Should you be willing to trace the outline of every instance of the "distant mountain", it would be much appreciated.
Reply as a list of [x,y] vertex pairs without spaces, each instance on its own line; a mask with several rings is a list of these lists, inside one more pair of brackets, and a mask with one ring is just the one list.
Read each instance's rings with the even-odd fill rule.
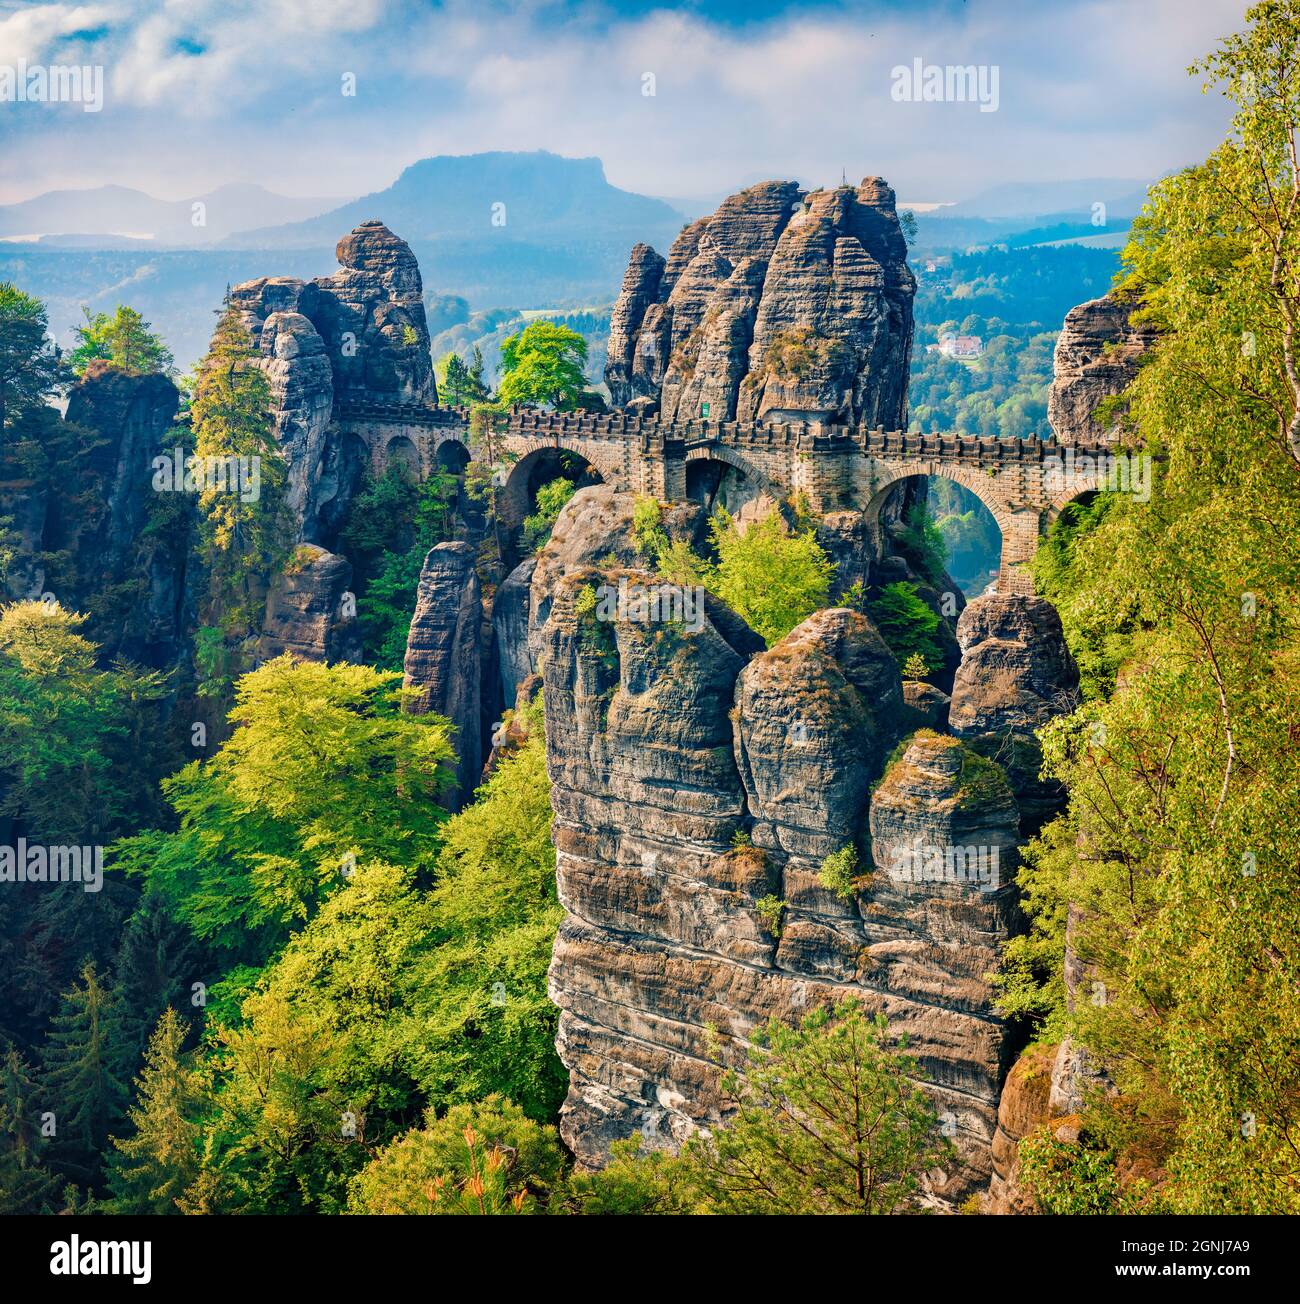
[[[78,244],[131,247],[143,239],[159,245],[191,248],[216,243],[235,231],[254,226],[295,222],[339,205],[339,198],[290,198],[252,184],[231,184],[202,195],[175,201],[160,200],[140,190],[114,185],[78,190],[52,191],[22,202],[0,206],[0,238],[12,240],[19,236],[51,243],[50,237],[75,238]],[[203,223],[195,223],[196,210],[202,215]]]
[[1130,179],[1099,179],[1059,182],[1028,182],[1003,184],[951,205],[918,215],[919,251],[938,252],[1005,243],[1018,246],[1080,237],[1109,236],[1112,243],[1128,227],[1146,199],[1148,184]]
[[407,167],[391,186],[306,221],[238,233],[226,243],[261,248],[303,248],[333,242],[362,221],[376,217],[413,245],[450,239],[512,241],[569,247],[577,242],[658,238],[676,234],[685,218],[666,202],[621,190],[608,184],[599,158],[572,159],[539,150],[531,153],[497,152],[427,158]]
[[[254,187],[228,187],[202,199],[209,205],[207,230],[190,228],[190,200],[169,204],[121,187],[55,193],[0,210],[0,280],[8,279],[49,301],[51,328],[61,343],[70,343],[83,305],[110,310],[120,301],[137,307],[162,332],[182,366],[191,363],[205,349],[226,284],[265,275],[316,276],[333,272],[335,243],[361,221],[376,216],[413,246],[428,294],[463,296],[474,309],[578,308],[615,299],[631,246],[642,239],[665,251],[686,220],[672,205],[610,186],[598,159],[569,159],[547,153],[492,153],[425,159],[406,169],[390,188],[352,202],[287,200]],[[2,236],[46,234],[39,243],[5,242]],[[253,221],[235,221],[239,212],[253,215]]]
[[1095,178],[1069,181],[1008,183],[993,187],[943,209],[943,217],[956,219],[981,218],[994,220],[1032,218],[1078,212],[1089,212],[1094,203],[1103,202],[1107,207],[1131,216],[1145,199],[1148,182],[1136,179]]

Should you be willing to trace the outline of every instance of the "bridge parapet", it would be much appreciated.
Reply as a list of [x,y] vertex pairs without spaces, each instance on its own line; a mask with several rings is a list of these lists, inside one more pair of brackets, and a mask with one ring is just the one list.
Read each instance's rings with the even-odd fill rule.
[[441,406],[380,401],[365,397],[351,396],[345,392],[335,399],[334,420],[356,423],[374,423],[425,427],[444,426],[469,426],[470,408],[462,406]]

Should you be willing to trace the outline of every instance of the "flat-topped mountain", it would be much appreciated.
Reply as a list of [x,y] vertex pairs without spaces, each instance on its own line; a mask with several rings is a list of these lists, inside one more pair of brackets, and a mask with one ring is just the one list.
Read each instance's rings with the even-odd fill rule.
[[415,246],[422,241],[454,237],[577,242],[590,238],[636,240],[677,231],[682,216],[664,202],[610,186],[599,158],[571,159],[544,151],[516,152],[498,151],[467,155],[430,157],[408,166],[392,185],[309,220],[241,233],[230,242],[276,249],[332,244],[339,231],[376,215]]

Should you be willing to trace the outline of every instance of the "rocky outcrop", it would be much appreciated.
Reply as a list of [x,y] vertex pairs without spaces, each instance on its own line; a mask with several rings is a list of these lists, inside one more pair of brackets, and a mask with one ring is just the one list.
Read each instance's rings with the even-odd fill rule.
[[1040,778],[1042,751],[1033,731],[1055,716],[1073,710],[1078,701],[1078,670],[1066,645],[1059,615],[1048,600],[1031,596],[989,594],[973,600],[962,613],[956,629],[963,658],[955,676],[949,712],[950,730],[1005,767],[1020,802],[1024,834],[1031,835],[1059,808],[1064,796],[1060,784]]
[[1029,732],[1057,714],[1071,710],[1077,703],[1078,671],[1067,648],[1059,615],[1048,600],[1031,596],[989,594],[973,600],[962,612],[956,631],[963,658],[955,680],[950,711],[950,726],[956,735],[968,737],[984,733]]
[[[529,626],[530,669],[536,669],[554,594],[563,576],[599,563],[610,570],[643,568],[651,559],[644,555],[633,530],[633,511],[637,496],[605,485],[595,485],[577,491],[559,514],[546,547],[536,559],[530,583]],[[700,542],[707,528],[707,513],[695,503],[677,503],[661,507],[660,525],[670,541]],[[512,664],[522,667],[517,648],[512,645],[503,650],[503,665],[507,654]]]
[[188,547],[195,518],[195,495],[180,491],[172,475],[158,475],[154,459],[165,456],[169,467],[176,461],[177,447],[189,442],[173,424],[180,396],[172,380],[158,374],[139,376],[96,363],[70,392],[66,420],[87,433],[89,488],[72,511],[51,512],[39,547],[51,554],[67,553],[56,595],[66,607],[95,611],[89,630],[107,660],[119,655],[161,669],[178,660],[188,632],[187,577]]
[[457,810],[476,788],[484,762],[480,718],[480,691],[482,612],[480,585],[476,572],[474,548],[464,542],[444,542],[431,549],[425,558],[405,656],[404,687],[413,691],[406,708],[415,714],[436,713],[450,720],[454,729],[453,743],[457,754],[457,790],[449,804]]
[[566,1141],[584,1163],[602,1163],[612,1141],[640,1131],[649,1146],[675,1145],[695,1127],[720,1120],[715,1067],[704,1051],[704,1023],[719,1016],[728,1035],[753,1027],[760,1006],[737,999],[718,1007],[730,975],[770,966],[775,947],[756,905],[773,886],[762,857],[732,851],[732,838],[744,822],[745,798],[733,756],[730,708],[736,677],[762,640],[734,624],[731,640],[705,615],[693,633],[680,626],[607,621],[579,609],[579,597],[590,587],[613,578],[592,569],[563,577],[553,593],[542,658],[559,895],[568,915],[555,944],[549,989],[562,1011],[557,1046],[572,1078],[560,1125]]
[[906,243],[898,223],[893,191],[879,178],[866,178],[859,187],[805,193],[793,182],[766,182],[729,197],[714,214],[685,227],[664,261],[644,244],[635,248],[613,316],[607,380],[615,405],[624,406],[638,397],[656,400],[665,419],[753,420],[801,416],[884,424],[891,429],[904,426],[915,282],[906,264]]
[[927,729],[941,732],[947,730],[950,697],[935,686],[925,681],[907,680],[903,684],[904,717],[903,732],[910,733],[920,729]]
[[529,647],[531,612],[531,584],[537,557],[528,557],[498,585],[493,598],[493,634],[495,646],[495,660],[501,688],[501,702],[507,705],[514,703],[520,684],[533,672],[533,662]]
[[412,250],[380,221],[365,221],[339,241],[335,252],[341,269],[333,275],[313,282],[322,293],[316,323],[329,352],[338,391],[359,390],[371,396],[403,402],[436,402],[436,394],[420,271]]
[[334,421],[336,403],[352,398],[383,402],[432,403],[437,401],[419,268],[409,246],[378,221],[366,221],[338,242],[340,271],[310,282],[282,277],[262,278],[233,287],[229,299],[252,338],[272,387],[274,431],[288,466],[288,504],[299,524],[299,538],[314,544],[329,540],[337,530],[364,469],[357,449],[346,441]]
[[1036,1212],[1035,1202],[1019,1183],[1019,1143],[1062,1111],[1054,1108],[1050,1098],[1056,1047],[1032,1047],[1021,1056],[1008,1074],[999,1104],[997,1126],[992,1145],[994,1170],[984,1211],[993,1214],[1027,1214]]
[[632,250],[618,299],[612,311],[605,374],[612,401],[617,406],[626,406],[634,397],[645,397],[657,392],[659,377],[649,382],[646,371],[635,373],[637,333],[648,308],[657,301],[666,261],[648,245],[639,242]]
[[274,407],[275,434],[288,468],[286,502],[294,517],[306,527],[315,526],[334,485],[327,485],[324,470],[329,456],[328,437],[334,402],[333,373],[323,340],[308,317],[298,311],[273,311],[260,326],[259,342],[263,368],[270,380]]
[[1097,407],[1106,399],[1121,393],[1135,376],[1144,354],[1155,344],[1156,333],[1150,326],[1133,324],[1131,316],[1136,307],[1110,294],[1072,308],[1067,314],[1055,348],[1053,381],[1048,398],[1048,419],[1057,441],[1063,444],[1112,443],[1118,438],[1119,411],[1103,422],[1096,418]]
[[355,615],[355,601],[350,591],[352,569],[348,560],[311,544],[300,544],[288,564],[275,579],[268,594],[257,659],[261,663],[287,652],[302,660],[330,662],[361,662],[361,639]]
[[[955,1200],[992,1175],[991,1148],[1001,1081],[1012,1051],[1010,1035],[994,1015],[994,991],[987,976],[998,966],[1000,946],[1020,925],[1014,877],[1018,861],[1018,808],[1002,769],[952,737],[918,734],[887,772],[871,798],[870,825],[874,877],[864,909],[869,940],[865,958],[871,982],[949,1011],[949,1036],[942,1048],[918,1055],[931,1078],[961,1161],[959,1167],[934,1193]],[[957,1012],[988,1021],[976,1036]]]
[[[772,648],[755,657],[741,674],[735,696],[735,742],[737,765],[744,783],[753,844],[777,858],[790,871],[799,866],[813,876],[823,859],[854,839],[859,830],[870,780],[878,774],[883,757],[896,737],[902,699],[898,667],[882,638],[865,615],[840,608],[815,613]],[[781,948],[788,951],[798,930],[786,925]],[[853,963],[839,976],[852,976]]]
[[855,880],[821,882],[827,857],[866,843],[869,790],[899,732],[904,700],[897,665],[867,617],[844,608],[818,612],[769,650],[735,614],[711,600],[692,624],[604,618],[591,593],[620,580],[651,585],[653,577],[603,554],[564,573],[552,551],[588,557],[601,539],[625,538],[632,504],[593,489],[540,556],[533,579],[534,606],[544,588],[549,602],[540,630],[559,893],[568,915],[555,944],[549,987],[561,1013],[557,1046],[571,1076],[561,1131],[583,1164],[601,1164],[613,1141],[638,1133],[645,1148],[675,1148],[696,1129],[718,1127],[732,1107],[718,1084],[722,1070],[742,1064],[750,1036],[769,1016],[795,1020],[818,1004],[853,995],[905,1034],[957,1142],[959,1161],[932,1182],[931,1198],[948,1205],[988,1178],[998,1088],[1010,1055],[984,979],[1014,918],[1014,891],[988,875],[1014,873],[1017,809],[1001,771],[951,738],[914,746],[878,788],[870,823],[885,857],[916,835],[977,850],[970,874],[956,882],[896,880],[863,864]]

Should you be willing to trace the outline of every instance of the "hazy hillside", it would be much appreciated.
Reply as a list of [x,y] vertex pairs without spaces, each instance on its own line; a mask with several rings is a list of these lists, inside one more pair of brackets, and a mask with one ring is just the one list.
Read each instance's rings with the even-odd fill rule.
[[[15,204],[0,205],[0,238],[99,237],[98,244],[120,245],[123,238],[187,247],[217,242],[233,232],[254,225],[296,222],[338,205],[338,197],[296,198],[277,194],[257,185],[226,185],[208,193],[174,201],[158,199],[142,191],[116,184],[85,189],[52,191]],[[196,204],[201,204],[201,223],[196,223]]]

